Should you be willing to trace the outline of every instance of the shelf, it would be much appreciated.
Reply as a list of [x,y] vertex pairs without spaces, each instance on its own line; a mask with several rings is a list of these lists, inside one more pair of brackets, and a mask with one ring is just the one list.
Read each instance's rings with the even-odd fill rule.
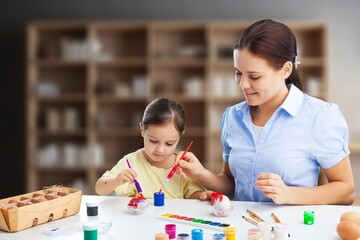
[[62,130],[57,131],[43,130],[39,129],[37,132],[37,133],[39,136],[40,137],[82,137],[86,136],[86,134],[85,130],[68,130],[70,131]]
[[83,67],[87,65],[86,61],[82,60],[67,60],[56,58],[50,58],[46,59],[42,58],[44,59],[39,59],[34,61],[30,61],[30,64],[36,64],[40,67],[80,67],[78,66]]
[[200,59],[182,58],[171,57],[167,58],[161,58],[157,60],[153,60],[153,64],[157,67],[189,67],[193,68],[200,67],[204,67],[206,63],[205,59]]
[[128,128],[122,127],[124,128],[98,128],[96,132],[97,135],[102,136],[134,136],[138,137],[140,132],[140,129],[138,128]]
[[141,57],[128,57],[126,58],[120,58],[105,60],[100,60],[94,59],[94,62],[99,66],[109,66],[116,67],[120,66],[124,67],[131,66],[146,66],[146,59]]
[[38,172],[48,172],[46,173],[53,172],[63,172],[65,173],[70,172],[74,173],[75,172],[84,172],[88,170],[88,167],[84,166],[68,166],[56,165],[54,166],[38,166],[37,169]]
[[[253,21],[176,21],[172,22],[148,21],[38,21],[27,24],[27,94],[26,98],[27,106],[27,163],[31,166],[27,173],[27,191],[34,191],[46,186],[61,183],[70,187],[74,186],[82,188],[84,194],[94,194],[94,186],[98,177],[111,168],[126,154],[143,147],[143,141],[139,128],[143,112],[148,103],[158,97],[167,97],[181,103],[186,113],[186,130],[179,143],[178,149],[185,149],[191,139],[195,142],[191,149],[208,169],[219,173],[222,163],[222,152],[220,139],[222,114],[227,107],[243,101],[244,97],[234,80],[233,47],[239,35]],[[301,64],[299,66],[304,85],[305,92],[326,100],[328,92],[327,65],[327,27],[320,23],[288,22],[297,37]],[[351,153],[360,153],[360,145],[350,144]]]
[[40,102],[78,102],[82,102],[86,101],[86,95],[84,94],[62,94],[58,96],[38,96],[37,100]]
[[96,99],[97,102],[102,103],[114,103],[119,102],[123,103],[126,102],[131,103],[142,102],[147,101],[147,97],[131,96],[115,96],[112,94],[99,94]]

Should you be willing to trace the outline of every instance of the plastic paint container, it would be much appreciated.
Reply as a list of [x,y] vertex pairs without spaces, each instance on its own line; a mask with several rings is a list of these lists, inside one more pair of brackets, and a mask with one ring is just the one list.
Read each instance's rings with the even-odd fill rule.
[[166,233],[157,233],[155,236],[155,240],[169,240],[169,235]]
[[83,224],[84,236],[84,240],[96,240],[98,239],[98,235],[97,224],[92,222],[88,222]]
[[169,236],[169,239],[176,239],[176,225],[174,224],[166,224],[165,227],[165,234],[166,232]]
[[227,227],[224,228],[224,233],[226,236],[226,240],[235,240],[236,238],[236,228],[231,226]]
[[266,222],[259,222],[258,225],[258,229],[260,230],[262,238],[262,240],[271,240],[272,232],[272,227],[270,223]]
[[304,224],[309,225],[315,224],[314,223],[314,215],[315,215],[314,211],[304,211]]
[[161,193],[155,192],[154,195],[154,206],[164,206],[165,196],[165,195],[162,191]]
[[262,238],[261,233],[259,229],[248,229],[248,238],[246,239],[251,240],[262,240]]
[[275,224],[274,235],[274,240],[286,240],[288,237],[288,225],[285,223],[277,223]]
[[225,234],[221,233],[216,233],[215,235],[214,233],[212,240],[226,240],[226,238]]
[[190,235],[186,233],[181,233],[177,235],[177,240],[190,240]]
[[97,216],[98,216],[98,203],[96,202],[86,202],[87,210],[87,216],[92,216],[90,217]]
[[203,230],[201,229],[192,229],[191,233],[192,237],[192,240],[203,240]]

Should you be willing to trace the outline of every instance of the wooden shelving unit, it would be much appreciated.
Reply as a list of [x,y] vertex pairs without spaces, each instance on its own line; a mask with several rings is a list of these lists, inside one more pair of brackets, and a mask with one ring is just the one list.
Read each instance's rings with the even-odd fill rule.
[[[86,195],[94,192],[95,182],[105,170],[110,168],[125,154],[142,147],[143,142],[138,127],[144,107],[153,99],[161,96],[171,98],[181,103],[186,111],[187,122],[186,131],[178,146],[180,150],[184,149],[190,140],[195,140],[191,150],[203,161],[205,166],[216,172],[221,170],[222,163],[220,138],[221,116],[226,107],[241,101],[243,97],[233,79],[234,72],[232,58],[233,45],[243,30],[253,22],[247,21],[215,21],[211,22],[179,21],[170,22],[150,21],[79,21],[47,21],[29,23],[27,29],[27,167],[27,190],[33,191],[43,187],[59,183],[82,189]],[[288,22],[299,40],[300,69],[306,91],[310,94],[326,100],[328,98],[327,55],[327,26],[321,23]]]

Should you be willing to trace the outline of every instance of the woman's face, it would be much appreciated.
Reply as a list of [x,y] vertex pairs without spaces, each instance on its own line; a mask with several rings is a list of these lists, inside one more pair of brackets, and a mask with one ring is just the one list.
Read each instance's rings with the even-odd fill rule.
[[142,135],[144,139],[144,148],[146,155],[148,161],[154,166],[166,168],[167,166],[166,160],[169,160],[171,157],[171,164],[173,164],[172,160],[172,155],[175,150],[180,138],[180,134],[174,126],[172,122],[168,122],[160,125],[149,125],[146,130],[141,127]]
[[[283,68],[281,70],[277,70],[268,64],[267,60],[257,55],[253,54],[246,49],[241,50],[235,48],[234,53],[235,80],[242,91],[248,104],[252,106],[258,106],[270,104],[270,106],[284,100],[288,92],[285,82],[285,79],[290,75],[292,66],[290,62],[285,63]],[[290,67],[290,73],[289,71],[288,67]]]

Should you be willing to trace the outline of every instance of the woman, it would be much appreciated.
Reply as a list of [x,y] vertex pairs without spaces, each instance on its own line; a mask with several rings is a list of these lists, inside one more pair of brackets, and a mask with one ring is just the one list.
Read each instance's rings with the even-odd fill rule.
[[[348,142],[348,129],[344,118],[337,105],[325,102],[307,95],[301,91],[301,80],[297,68],[298,63],[296,41],[294,34],[286,25],[272,20],[267,19],[256,22],[245,30],[236,44],[234,50],[234,58],[235,80],[245,97],[245,101],[228,108],[223,115],[222,126],[223,167],[222,172],[217,175],[204,168],[196,157],[191,153],[186,154],[185,159],[179,161],[182,174],[194,179],[206,188],[215,191],[219,191],[228,195],[234,195],[234,200],[253,201],[272,201],[279,204],[351,204],[355,197],[353,176],[349,157]],[[324,170],[328,183],[320,186],[316,184],[321,166]]]

